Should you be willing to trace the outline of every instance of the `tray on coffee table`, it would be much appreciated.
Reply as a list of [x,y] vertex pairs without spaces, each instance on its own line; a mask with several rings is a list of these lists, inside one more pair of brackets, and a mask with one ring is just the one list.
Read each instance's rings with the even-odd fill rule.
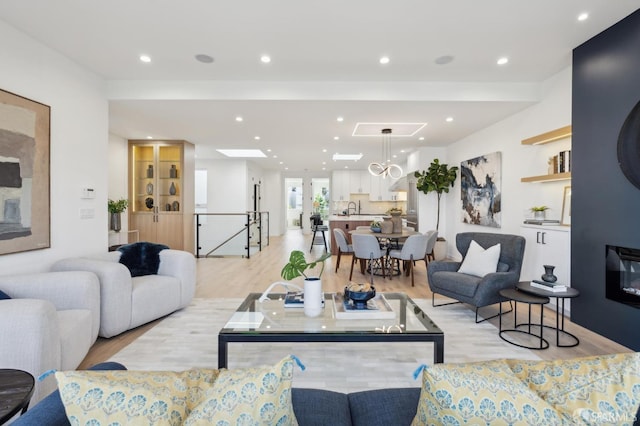
[[351,301],[345,301],[343,294],[332,293],[334,303],[333,304],[335,318],[340,319],[395,319],[395,314],[383,294],[378,294],[367,302],[367,309],[356,309]]

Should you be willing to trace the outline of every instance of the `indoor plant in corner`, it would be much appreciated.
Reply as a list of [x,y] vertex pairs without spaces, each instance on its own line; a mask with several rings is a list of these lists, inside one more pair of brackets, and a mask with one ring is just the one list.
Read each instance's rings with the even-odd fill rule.
[[[283,268],[280,275],[286,280],[291,280],[301,276],[304,276],[304,311],[306,316],[315,317],[321,314],[322,310],[322,293],[321,276],[324,269],[324,261],[332,256],[330,253],[326,253],[318,259],[312,262],[307,263],[303,252],[298,250],[294,250],[290,253],[289,262]],[[321,268],[317,277],[311,277],[305,274],[306,269],[314,269],[319,262],[321,264]]]
[[114,230],[115,232],[119,232],[121,229],[121,214],[128,206],[128,199],[120,199],[116,201],[108,198],[108,210],[110,214],[110,229]]
[[[441,164],[436,157],[432,162],[427,170],[420,172],[416,171],[414,175],[417,179],[416,185],[418,190],[428,195],[431,192],[435,192],[437,196],[437,216],[436,229],[439,233],[439,226],[441,198],[443,193],[448,193],[450,188],[454,185],[457,175],[458,167],[450,167],[446,164]],[[438,239],[439,242],[445,242],[444,238],[439,236]],[[445,258],[442,254],[436,257],[440,259]],[[439,244],[441,248],[444,244]],[[446,254],[446,244],[444,251]]]

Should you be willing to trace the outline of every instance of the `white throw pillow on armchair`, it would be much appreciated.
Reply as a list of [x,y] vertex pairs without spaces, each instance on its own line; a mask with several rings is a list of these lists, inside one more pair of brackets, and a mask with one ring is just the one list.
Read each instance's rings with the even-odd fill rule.
[[463,262],[458,271],[458,272],[480,277],[483,277],[488,274],[496,272],[501,250],[501,245],[497,244],[486,249],[483,249],[479,244],[472,240]]

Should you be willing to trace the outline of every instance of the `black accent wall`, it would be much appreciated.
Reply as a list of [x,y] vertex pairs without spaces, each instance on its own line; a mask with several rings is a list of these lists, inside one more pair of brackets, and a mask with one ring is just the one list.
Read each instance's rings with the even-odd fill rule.
[[[640,309],[607,299],[605,295],[605,248],[606,244],[640,249],[640,190],[627,180],[618,163],[617,144],[620,131],[628,115],[640,101],[640,9],[629,16],[575,49],[573,55],[572,124],[572,189],[571,284],[582,293],[571,305],[571,315],[574,322],[622,344],[636,351],[640,351]],[[640,133],[636,141],[640,145]],[[640,169],[640,157],[636,166]]]

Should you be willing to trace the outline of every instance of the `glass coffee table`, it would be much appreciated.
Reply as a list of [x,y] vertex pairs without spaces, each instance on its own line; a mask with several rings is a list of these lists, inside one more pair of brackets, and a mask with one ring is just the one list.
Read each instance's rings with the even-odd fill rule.
[[218,333],[218,368],[226,368],[228,363],[228,344],[232,342],[394,342],[432,342],[434,346],[434,363],[442,363],[444,359],[444,333],[405,293],[380,293],[377,298],[384,297],[384,302],[387,307],[379,316],[372,312],[365,312],[361,318],[358,313],[348,314],[345,319],[341,294],[325,293],[325,305],[321,315],[314,318],[306,317],[302,308],[289,308],[284,306],[284,294],[270,294],[265,302],[260,302],[261,293],[251,293],[241,304],[232,317]]

